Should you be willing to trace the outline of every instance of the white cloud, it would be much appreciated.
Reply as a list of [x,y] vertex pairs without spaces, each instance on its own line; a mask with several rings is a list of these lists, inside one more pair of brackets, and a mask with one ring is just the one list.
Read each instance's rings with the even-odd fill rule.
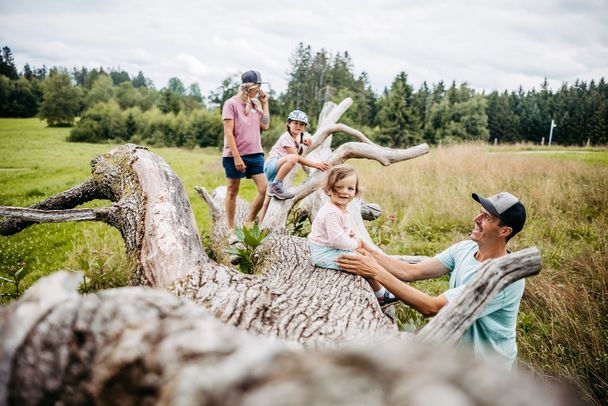
[[364,70],[377,92],[390,84],[398,72],[406,71],[414,85],[444,81],[468,82],[476,89],[509,89],[537,87],[546,76],[554,89],[566,81],[598,79],[608,73],[608,32],[605,28],[608,14],[608,1],[540,0],[532,3],[523,0],[461,1],[429,0],[425,2],[394,0],[335,1],[313,0],[301,3],[260,0],[254,3],[237,0],[231,2],[183,0],[132,0],[95,2],[71,0],[54,1],[34,0],[23,2],[0,0],[0,42],[12,49],[19,67],[28,62],[32,65],[89,66],[120,67],[135,75],[140,69],[159,87],[165,86],[170,77],[176,76],[186,83],[198,82],[204,94],[216,88],[226,76],[257,68],[277,92],[285,89],[290,55],[300,41],[317,51],[323,48],[332,53],[350,51],[356,75]]

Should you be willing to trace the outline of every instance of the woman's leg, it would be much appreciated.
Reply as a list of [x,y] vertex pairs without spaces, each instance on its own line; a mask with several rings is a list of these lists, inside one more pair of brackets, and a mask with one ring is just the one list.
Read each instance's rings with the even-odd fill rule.
[[260,225],[262,223],[269,205],[270,201],[270,195],[269,197],[266,193],[262,207],[259,213],[259,221]]
[[227,225],[229,230],[234,230],[234,222],[236,206],[236,199],[239,191],[240,185],[240,179],[233,179],[227,178],[227,193],[225,201],[225,208],[227,220]]
[[256,185],[258,193],[251,203],[249,212],[247,216],[246,222],[249,224],[253,223],[258,213],[262,207],[266,196],[267,186],[268,186],[265,173],[260,173],[262,174],[253,175],[252,179]]

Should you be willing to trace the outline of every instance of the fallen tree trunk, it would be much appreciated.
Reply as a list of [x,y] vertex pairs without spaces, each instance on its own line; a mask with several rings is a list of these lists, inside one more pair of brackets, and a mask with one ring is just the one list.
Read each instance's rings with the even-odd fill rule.
[[548,387],[517,371],[510,373],[488,360],[477,360],[469,354],[442,346],[431,347],[413,339],[405,341],[381,339],[346,343],[339,348],[307,349],[293,342],[276,340],[252,335],[221,323],[197,305],[179,299],[165,291],[139,288],[121,288],[80,297],[76,292],[79,276],[73,273],[59,272],[38,282],[20,300],[0,309],[0,403],[20,405],[65,404],[255,405],[370,405],[393,404],[416,405],[440,404],[449,405],[539,405],[577,405],[576,399],[562,390]]

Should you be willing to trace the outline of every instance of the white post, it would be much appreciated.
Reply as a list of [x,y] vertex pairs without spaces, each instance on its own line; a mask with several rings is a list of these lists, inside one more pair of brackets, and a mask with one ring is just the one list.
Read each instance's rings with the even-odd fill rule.
[[590,138],[587,139],[586,147],[589,148],[590,146]]
[[544,145],[545,138],[543,136],[541,139],[541,146],[545,146]]
[[552,140],[552,138],[553,128],[557,126],[552,118],[551,123],[551,125],[549,137],[548,146],[551,146]]
[[498,141],[497,138],[494,138],[494,146],[496,146]]

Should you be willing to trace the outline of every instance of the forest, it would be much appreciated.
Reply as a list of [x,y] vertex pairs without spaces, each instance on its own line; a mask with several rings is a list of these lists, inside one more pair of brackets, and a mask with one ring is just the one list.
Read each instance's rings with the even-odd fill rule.
[[[356,74],[349,52],[315,51],[301,42],[293,51],[289,61],[287,89],[281,95],[270,89],[272,129],[264,135],[263,144],[269,148],[282,130],[288,112],[297,108],[305,111],[313,118],[312,127],[326,101],[339,102],[348,96],[354,100],[353,106],[342,119],[345,124],[359,128],[376,143],[391,147],[402,147],[424,142],[432,145],[465,141],[485,141],[495,143],[547,143],[552,121],[556,123],[552,136],[553,142],[562,145],[604,145],[608,143],[608,85],[603,77],[589,82],[577,80],[572,84],[565,83],[558,89],[551,89],[546,79],[537,88],[511,90],[475,91],[468,83],[424,82],[417,88],[409,81],[407,72],[398,72],[391,83],[379,95],[372,89],[367,73]],[[9,46],[4,46],[0,54],[0,117],[41,117],[51,126],[73,126],[68,140],[87,142],[131,142],[159,146],[196,147],[220,147],[223,135],[219,106],[236,92],[240,83],[238,75],[227,76],[210,95],[203,95],[197,82],[187,86],[176,76],[160,89],[141,71],[134,75],[117,68],[55,67],[31,67],[28,63],[19,71]],[[346,139],[337,134],[336,144]]]

